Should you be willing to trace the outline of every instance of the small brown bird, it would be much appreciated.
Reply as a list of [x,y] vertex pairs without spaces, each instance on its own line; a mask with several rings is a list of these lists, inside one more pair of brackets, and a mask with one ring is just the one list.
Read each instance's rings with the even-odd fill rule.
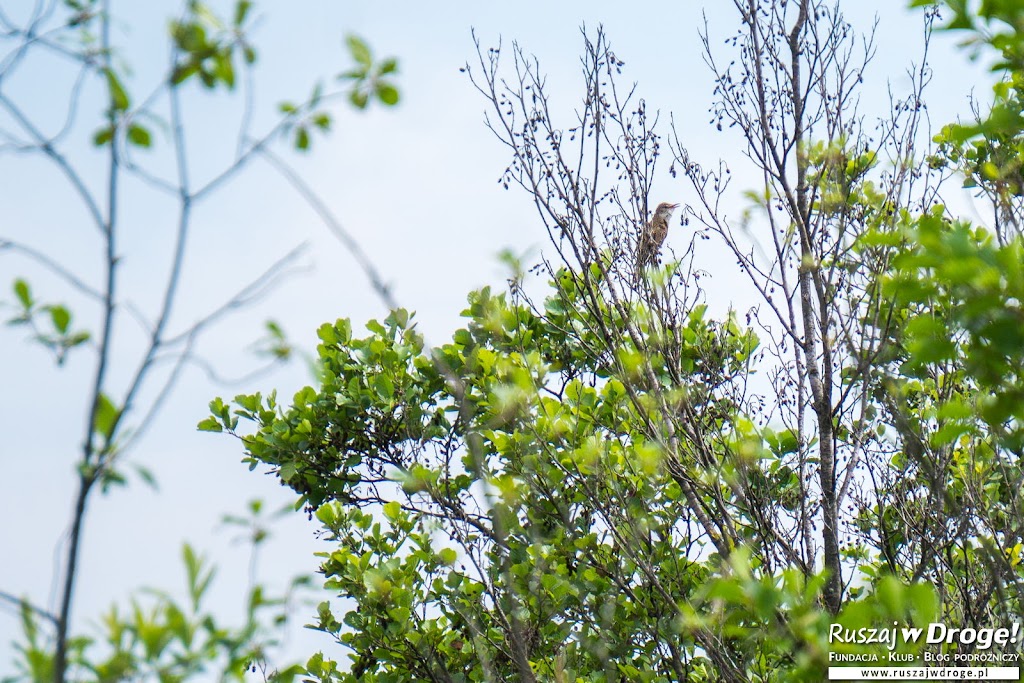
[[652,218],[644,227],[640,235],[638,242],[636,259],[638,272],[642,269],[657,263],[661,248],[667,236],[671,214],[680,205],[662,202],[657,207]]

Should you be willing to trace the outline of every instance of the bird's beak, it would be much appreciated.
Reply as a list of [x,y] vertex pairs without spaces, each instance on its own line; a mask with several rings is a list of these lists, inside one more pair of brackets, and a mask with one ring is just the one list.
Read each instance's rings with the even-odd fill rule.
[[668,207],[671,209],[675,209],[679,207],[681,205],[678,203],[674,204],[672,204]]

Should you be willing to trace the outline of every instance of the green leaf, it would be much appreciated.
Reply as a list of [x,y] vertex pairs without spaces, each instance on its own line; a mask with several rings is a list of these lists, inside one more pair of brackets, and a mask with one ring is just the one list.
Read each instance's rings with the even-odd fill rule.
[[109,443],[117,423],[117,419],[119,415],[119,411],[110,399],[106,394],[101,393],[97,399],[95,412],[93,429],[102,436]]
[[305,151],[309,149],[310,145],[310,138],[308,130],[305,126],[301,126],[296,129],[295,144],[295,148],[298,150]]
[[223,428],[220,422],[214,417],[210,416],[198,423],[197,428],[199,431],[214,432],[222,432]]
[[294,479],[299,470],[295,462],[286,462],[280,469],[278,475],[283,482],[289,482]]
[[109,126],[102,128],[95,133],[93,137],[93,144],[98,147],[100,147],[110,142],[113,137],[113,127]]
[[233,23],[237,27],[243,24],[252,6],[252,2],[249,0],[239,0],[235,8]]
[[67,333],[69,323],[71,319],[71,315],[66,307],[57,305],[47,307],[53,325],[57,332],[63,335]]
[[349,96],[350,101],[355,108],[360,109],[365,109],[368,103],[368,97],[366,93],[360,90],[353,90]]
[[366,67],[370,67],[372,63],[372,56],[369,48],[363,40],[354,34],[350,34],[346,36],[346,41],[350,54],[356,62]]
[[398,519],[401,514],[401,506],[399,502],[395,501],[390,501],[383,506],[383,512],[386,518],[392,522]]
[[133,466],[140,479],[149,486],[152,490],[157,491],[159,490],[155,477],[152,472],[152,471],[147,468],[137,464]]
[[211,46],[208,44],[205,27],[195,22],[189,23],[178,23],[172,24],[171,32],[177,46],[184,52],[189,53],[193,60],[202,57],[201,53],[209,51]]
[[376,92],[377,96],[384,105],[393,106],[398,103],[400,96],[398,90],[390,84],[385,82],[378,82],[376,85]]
[[80,331],[66,338],[63,344],[68,348],[72,348],[88,341],[91,337],[90,333],[86,331]]
[[268,331],[270,335],[276,339],[282,340],[286,337],[279,323],[273,320],[269,320],[265,322],[265,327]]
[[33,301],[28,283],[23,279],[18,278],[14,283],[13,288],[16,296],[24,309],[31,309],[33,305]]
[[324,131],[329,131],[331,124],[331,118],[329,114],[325,113],[320,113],[313,117],[313,123],[319,128]]
[[101,491],[105,493],[114,487],[123,487],[127,485],[127,480],[121,472],[110,467],[101,470],[100,479]]
[[235,75],[233,63],[229,52],[224,52],[217,55],[214,61],[214,73],[229,89],[233,89],[235,85]]
[[147,129],[137,124],[133,124],[128,128],[127,135],[128,141],[132,144],[138,147],[147,148],[151,147],[151,134]]
[[171,80],[172,85],[179,85],[193,75],[199,71],[199,64],[192,60],[186,62],[175,66],[174,70],[172,71]]
[[360,67],[343,72],[337,75],[337,80],[353,80],[360,81],[366,78],[369,73],[369,69],[366,67]]
[[196,554],[190,545],[186,543],[183,547],[183,559],[186,565],[188,588],[194,611],[198,607],[215,574],[214,568],[206,570],[204,559]]
[[378,71],[379,75],[386,75],[392,73],[397,73],[398,67],[398,61],[394,58],[389,58],[381,61]]
[[190,8],[201,21],[217,29],[224,28],[224,24],[220,19],[210,8],[206,3],[199,2],[196,0],[190,0]]
[[130,102],[127,94],[119,79],[113,70],[108,68],[104,70],[107,80],[111,105],[114,111],[125,111],[130,107]]
[[378,375],[373,378],[372,383],[377,395],[384,400],[389,401],[394,397],[394,386],[392,380],[385,375]]

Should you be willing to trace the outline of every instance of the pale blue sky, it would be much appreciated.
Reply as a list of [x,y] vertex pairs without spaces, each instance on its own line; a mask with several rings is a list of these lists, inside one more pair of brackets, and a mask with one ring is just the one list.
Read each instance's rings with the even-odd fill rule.
[[[328,78],[348,66],[341,39],[348,31],[363,35],[378,54],[399,57],[402,104],[394,110],[339,111],[334,134],[295,162],[392,283],[397,300],[416,311],[428,338],[440,342],[455,328],[468,290],[487,284],[502,287],[504,272],[494,256],[507,247],[518,253],[543,246],[544,236],[524,193],[502,190],[496,182],[509,159],[482,122],[486,104],[458,68],[475,58],[469,30],[474,27],[485,46],[514,39],[540,59],[561,110],[570,111],[578,94],[579,26],[604,23],[615,50],[650,107],[674,113],[695,158],[705,162],[728,158],[741,188],[744,163],[735,133],[717,134],[708,123],[712,81],[699,53],[700,2],[343,3],[336,0],[258,2],[257,131],[265,127],[279,99],[301,99],[318,74]],[[74,623],[80,627],[137,586],[181,587],[180,543],[189,540],[223,564],[216,588],[217,604],[239,615],[243,598],[246,558],[215,525],[221,514],[239,512],[247,499],[259,496],[280,504],[292,499],[274,480],[241,467],[239,444],[227,437],[194,432],[210,397],[278,387],[285,397],[310,379],[300,362],[238,389],[214,386],[198,370],[188,373],[160,419],[130,457],[154,470],[162,488],[157,496],[136,480],[129,489],[93,499],[85,536]],[[198,211],[176,325],[185,326],[300,241],[311,241],[310,272],[291,280],[255,308],[230,319],[205,341],[201,349],[225,375],[240,375],[253,366],[241,351],[261,333],[261,321],[273,316],[304,347],[311,350],[319,323],[345,316],[360,322],[383,311],[352,259],[285,183],[259,162]],[[68,521],[74,482],[72,464],[82,437],[82,388],[92,372],[91,356],[80,351],[58,372],[46,354],[24,343],[21,329],[0,329],[0,431],[0,495],[5,523],[0,526],[0,588],[56,608],[51,586],[57,540]],[[49,162],[24,156],[0,155],[0,238],[15,238],[47,251],[85,277],[98,277],[102,261],[97,233]],[[174,224],[174,203],[133,183],[124,187],[122,287],[142,306],[152,306],[159,294]],[[878,54],[865,80],[863,113],[884,116],[888,86],[900,94],[909,86],[905,70],[920,54],[920,21],[898,2],[848,2],[849,17],[860,27],[879,17]],[[134,74],[126,83],[135,94],[147,89],[165,66],[165,26],[176,2],[112,3],[121,18],[113,34]],[[985,102],[989,77],[955,51],[950,36],[939,36],[931,49],[936,77],[928,100],[936,127],[967,110],[967,96],[975,86]],[[54,126],[69,76],[54,59],[29,60],[3,87],[47,126]],[[313,526],[298,514],[287,523],[263,559],[263,576],[278,583],[294,572],[315,569]],[[29,277],[43,299],[69,301],[84,323],[95,329],[95,307],[65,293],[60,284],[19,258],[0,254],[0,300],[16,276]],[[708,296],[720,311],[732,302],[743,309],[747,294],[736,288],[732,262],[709,247],[703,261],[712,274]],[[232,151],[214,133],[201,131],[189,153],[200,178]],[[193,124],[228,121],[238,110],[222,97],[188,96],[186,103]],[[704,2],[715,46],[734,30],[732,2]],[[0,674],[5,673],[17,620],[7,609],[0,612]],[[665,162],[655,188],[659,199],[687,201],[683,180],[669,178]],[[81,146],[71,148],[91,182],[101,183],[101,155]],[[300,658],[319,646],[309,632],[300,632],[291,652]],[[134,331],[116,351],[120,359],[137,354],[142,339]],[[82,102],[83,121],[97,115],[102,107],[94,89]],[[28,9],[28,0],[0,0],[12,18]],[[160,154],[139,155],[161,168]]]

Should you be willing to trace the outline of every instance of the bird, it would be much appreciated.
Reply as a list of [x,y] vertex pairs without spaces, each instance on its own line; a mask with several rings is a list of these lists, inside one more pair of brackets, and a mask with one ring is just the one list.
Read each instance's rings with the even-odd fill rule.
[[665,202],[661,202],[657,207],[650,221],[644,226],[638,241],[636,259],[638,272],[643,268],[657,263],[661,248],[667,236],[669,224],[673,211],[680,205]]

